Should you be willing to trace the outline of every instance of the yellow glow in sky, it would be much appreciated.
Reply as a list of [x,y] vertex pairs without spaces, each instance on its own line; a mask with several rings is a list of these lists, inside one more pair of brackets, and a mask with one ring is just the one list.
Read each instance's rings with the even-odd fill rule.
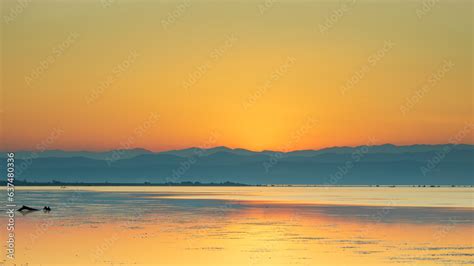
[[460,143],[474,143],[474,134],[470,129],[473,122],[473,33],[472,20],[473,10],[471,1],[439,1],[428,7],[424,1],[395,2],[353,1],[221,1],[62,1],[22,2],[7,0],[2,2],[2,69],[0,126],[2,137],[1,148],[10,150],[33,149],[59,130],[60,134],[47,144],[48,149],[100,150],[130,147],[141,147],[152,150],[163,150],[205,145],[238,147],[256,150],[279,150],[310,149],[330,146],[380,144],[448,143],[453,136],[468,129]]

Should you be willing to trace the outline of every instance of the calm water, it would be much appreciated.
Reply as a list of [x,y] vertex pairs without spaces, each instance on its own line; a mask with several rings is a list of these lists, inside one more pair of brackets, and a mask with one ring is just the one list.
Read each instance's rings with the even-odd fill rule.
[[[228,265],[469,265],[474,264],[474,227],[473,188],[396,188],[336,187],[327,188],[299,187],[38,187],[17,189],[16,204],[37,207],[48,205],[54,210],[49,213],[35,212],[24,215],[16,213],[16,263],[49,264],[75,263],[84,265],[97,264]],[[2,215],[1,222],[6,225],[6,218]],[[5,256],[5,248],[2,248],[2,261]],[[2,233],[2,244],[5,237],[5,229]],[[9,264],[13,261],[3,260]]]

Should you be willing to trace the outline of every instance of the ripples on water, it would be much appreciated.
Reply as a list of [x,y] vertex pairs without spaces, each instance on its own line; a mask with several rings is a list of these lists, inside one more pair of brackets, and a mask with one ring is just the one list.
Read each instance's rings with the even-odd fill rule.
[[[133,232],[134,238],[144,241],[145,239],[166,240],[161,246],[166,249],[166,245],[179,246],[185,252],[209,253],[210,256],[238,250],[239,259],[248,260],[255,265],[271,264],[278,259],[284,263],[310,265],[326,257],[338,264],[339,256],[348,256],[358,259],[371,258],[375,263],[411,265],[436,264],[460,265],[473,263],[473,209],[464,207],[398,206],[387,200],[387,206],[350,206],[337,201],[333,204],[295,201],[289,198],[287,202],[280,196],[277,202],[267,198],[263,201],[249,200],[246,196],[262,193],[262,189],[249,188],[231,192],[218,187],[204,190],[181,188],[171,191],[157,187],[154,191],[135,189],[127,191],[122,188],[115,191],[109,187],[106,191],[78,188],[47,190],[36,189],[19,190],[16,196],[16,204],[37,207],[48,205],[54,210],[49,213],[36,212],[16,218],[34,223],[52,220],[66,231],[70,228],[88,226],[96,229],[111,223],[118,223],[120,230]],[[235,199],[226,199],[227,194],[231,194]],[[108,260],[95,260],[102,263]]]

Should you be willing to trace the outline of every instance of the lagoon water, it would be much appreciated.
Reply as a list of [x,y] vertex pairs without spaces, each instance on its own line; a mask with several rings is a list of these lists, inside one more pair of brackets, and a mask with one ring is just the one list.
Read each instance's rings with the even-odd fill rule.
[[[472,265],[474,261],[474,213],[472,188],[352,187],[65,187],[17,187],[15,204],[36,207],[51,206],[52,211],[48,213],[40,211],[23,215],[17,212],[15,229],[16,260],[5,259],[6,229],[2,229],[2,246],[0,264],[37,264],[124,265],[141,264],[164,265]],[[4,214],[0,222],[6,225],[7,221]]]

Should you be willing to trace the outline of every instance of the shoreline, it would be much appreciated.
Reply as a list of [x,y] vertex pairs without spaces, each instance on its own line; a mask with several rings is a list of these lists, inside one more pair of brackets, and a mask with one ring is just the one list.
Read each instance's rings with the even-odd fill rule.
[[[405,184],[386,185],[358,184],[330,185],[312,184],[245,184],[229,182],[217,183],[184,182],[176,183],[111,183],[107,182],[87,183],[66,183],[36,182],[30,182],[16,181],[14,185],[17,187],[82,187],[86,186],[95,187],[125,187],[129,186],[140,187],[314,187],[318,188],[345,187],[378,188],[471,188],[474,186],[469,184],[455,185],[435,185]],[[2,186],[6,186],[6,182],[2,181],[0,184]]]

